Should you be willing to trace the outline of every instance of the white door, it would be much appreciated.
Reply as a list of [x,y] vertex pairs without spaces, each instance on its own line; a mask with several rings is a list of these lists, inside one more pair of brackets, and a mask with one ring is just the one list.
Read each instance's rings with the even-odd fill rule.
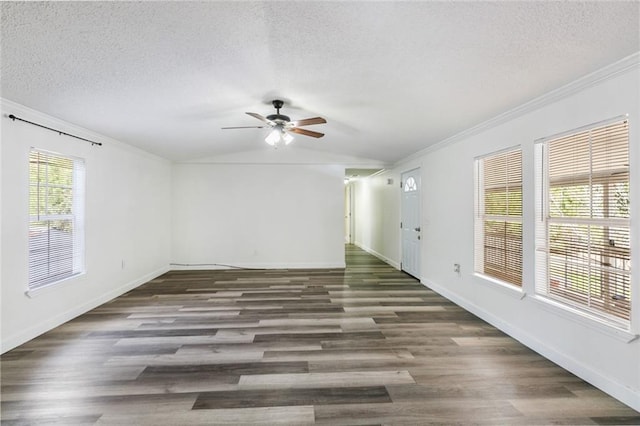
[[420,278],[420,249],[421,245],[420,204],[420,169],[414,169],[402,174],[401,189],[402,193],[401,216],[402,261],[401,266],[402,270],[417,278]]

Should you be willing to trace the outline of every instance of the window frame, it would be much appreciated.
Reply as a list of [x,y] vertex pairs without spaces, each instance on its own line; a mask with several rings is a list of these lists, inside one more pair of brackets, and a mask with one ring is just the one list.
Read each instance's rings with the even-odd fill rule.
[[[85,160],[78,157],[38,148],[31,147],[28,153],[28,205],[27,212],[29,233],[27,239],[27,294],[39,290],[50,287],[86,273],[85,258],[85,197],[86,177]],[[49,172],[50,165],[47,165],[44,183],[40,179],[40,170],[36,172],[37,179],[33,180],[32,163],[35,155],[42,155],[45,161],[71,161],[71,185],[52,182]],[[48,211],[48,204],[51,200],[50,189],[69,190],[71,200],[69,212],[59,213]],[[64,232],[54,227],[55,221],[67,223],[71,229],[68,242],[64,242],[57,245],[51,244],[53,231]],[[54,256],[64,254],[67,260],[65,266],[55,265]],[[46,235],[46,247],[37,239],[37,235]],[[45,256],[36,254],[37,249],[45,253]],[[35,198],[32,190],[33,186],[37,188]],[[46,223],[47,229],[42,231],[42,223]],[[45,194],[41,194],[41,188],[44,188]],[[32,209],[35,202],[35,214]]]
[[[521,299],[524,295],[523,286],[523,233],[524,229],[523,212],[523,196],[522,198],[524,172],[523,167],[523,151],[521,145],[516,145],[474,158],[474,177],[475,181],[474,200],[474,271],[476,275],[491,283],[494,283],[506,289],[514,291]],[[500,215],[486,214],[485,196],[486,195],[484,160],[500,158],[518,152],[520,167],[520,215]],[[520,225],[520,252],[519,256],[520,272],[519,279],[515,281],[509,280],[509,273],[497,274],[488,272],[486,268],[487,264],[485,257],[486,243],[485,237],[486,233],[485,228],[487,221],[504,222],[506,227],[510,222]],[[505,256],[504,267],[507,270],[507,240],[508,234],[505,230],[504,237]],[[508,194],[509,183],[507,179],[504,183],[505,193]]]
[[[580,296],[578,291],[563,291],[554,287],[550,281],[550,260],[551,256],[550,225],[587,226],[589,232],[592,227],[608,228],[605,233],[611,232],[609,228],[626,228],[629,238],[629,246],[627,250],[628,263],[632,257],[631,214],[626,219],[608,215],[611,211],[607,201],[603,195],[603,209],[607,212],[607,216],[593,217],[594,196],[591,188],[595,186],[594,182],[607,186],[620,182],[620,177],[614,177],[613,169],[608,169],[611,176],[603,178],[607,173],[596,173],[592,170],[594,160],[590,141],[589,150],[589,172],[583,175],[578,174],[551,182],[550,174],[549,143],[565,138],[586,133],[590,134],[595,130],[626,123],[626,143],[627,165],[630,166],[630,156],[629,119],[626,114],[536,140],[534,146],[535,152],[535,295],[537,299],[550,303],[558,309],[592,319],[620,330],[630,331],[632,319],[631,294],[628,301],[628,318],[622,318],[615,313],[617,308],[607,309],[606,304],[590,300],[591,288],[596,284],[588,283],[588,294]],[[551,216],[550,209],[551,188],[571,188],[585,185],[589,187],[589,206],[591,217],[587,218],[579,216]],[[596,263],[590,256],[596,256],[602,248],[593,243],[589,233],[587,268],[604,269],[609,266],[591,267],[592,263]],[[625,182],[628,186],[628,200],[631,200],[631,175],[628,167]],[[632,286],[631,267],[626,273],[629,279],[629,292]],[[580,303],[578,299],[583,299],[587,302]],[[576,249],[576,256],[582,253]]]

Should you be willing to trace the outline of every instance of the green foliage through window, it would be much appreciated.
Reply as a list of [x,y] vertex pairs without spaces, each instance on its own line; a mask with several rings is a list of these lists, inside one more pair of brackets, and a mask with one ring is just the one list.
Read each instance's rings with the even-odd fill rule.
[[[546,283],[536,284],[536,289],[569,304],[629,321],[631,309],[631,271],[628,124],[626,119],[543,142],[540,146],[545,150],[538,149],[538,161],[540,165],[547,163],[547,176],[539,175],[547,180],[548,188],[545,224],[546,247],[537,250],[546,253],[545,260],[537,266],[546,270]],[[539,190],[546,186],[538,182]],[[543,159],[543,151],[548,156]]]
[[54,282],[81,272],[84,268],[83,237],[77,222],[82,219],[84,184],[84,164],[81,160],[33,149],[29,156],[29,287],[34,288]]

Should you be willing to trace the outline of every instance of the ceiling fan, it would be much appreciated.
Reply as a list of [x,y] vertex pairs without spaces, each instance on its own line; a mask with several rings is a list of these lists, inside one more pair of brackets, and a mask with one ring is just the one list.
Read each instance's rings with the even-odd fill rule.
[[263,126],[247,126],[225,127],[221,129],[263,128],[271,128],[272,130],[265,139],[268,144],[273,146],[277,146],[283,143],[287,145],[293,140],[293,136],[289,133],[293,133],[316,138],[321,138],[325,134],[300,128],[302,126],[304,126],[327,123],[325,119],[321,117],[316,117],[294,121],[291,121],[290,117],[280,114],[280,109],[284,106],[284,101],[275,99],[271,102],[276,110],[276,114],[272,114],[265,117],[259,114],[250,112],[245,113],[265,123]]

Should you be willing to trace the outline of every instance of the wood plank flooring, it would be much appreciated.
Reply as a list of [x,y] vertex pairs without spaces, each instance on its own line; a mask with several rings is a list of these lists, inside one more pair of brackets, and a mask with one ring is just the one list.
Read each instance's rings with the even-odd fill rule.
[[347,268],[330,270],[234,270],[170,272],[1,356],[1,417],[3,425],[59,424],[64,425],[125,424],[129,425],[292,424],[365,425],[442,424],[531,425],[554,424],[640,424],[640,414],[598,390],[401,273],[352,245],[347,247]]

